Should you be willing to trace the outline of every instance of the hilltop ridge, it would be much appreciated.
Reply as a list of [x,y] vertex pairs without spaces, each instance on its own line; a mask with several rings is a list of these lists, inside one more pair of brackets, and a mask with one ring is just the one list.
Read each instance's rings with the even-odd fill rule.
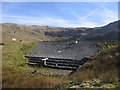
[[[2,24],[3,34],[3,38],[6,37],[12,38],[13,37],[17,38],[19,40],[31,40],[44,41],[48,41],[65,40],[76,40],[80,41],[84,40],[89,41],[105,41],[118,40],[118,36],[119,30],[118,25],[120,21],[117,21],[113,22],[105,26],[92,28],[85,27],[75,28],[67,28],[59,27],[43,26],[32,25],[30,26],[23,25],[12,23],[4,23]],[[112,34],[112,38],[111,36]]]

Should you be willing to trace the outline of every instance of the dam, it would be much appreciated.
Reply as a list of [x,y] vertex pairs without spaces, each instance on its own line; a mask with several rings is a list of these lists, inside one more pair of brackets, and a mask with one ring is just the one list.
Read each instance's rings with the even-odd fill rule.
[[70,69],[74,70],[78,68],[79,66],[84,64],[87,60],[91,60],[93,55],[98,51],[101,49],[99,48],[101,47],[97,46],[96,42],[83,42],[75,41],[67,42],[69,41],[53,42],[46,41],[44,42],[40,42],[31,50],[32,54],[24,57],[28,58],[28,64],[30,65],[34,65],[48,67],[64,69]]

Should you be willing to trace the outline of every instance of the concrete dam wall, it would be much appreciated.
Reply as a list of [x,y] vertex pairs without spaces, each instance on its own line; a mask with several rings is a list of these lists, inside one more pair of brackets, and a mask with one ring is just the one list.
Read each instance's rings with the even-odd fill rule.
[[100,47],[95,44],[97,43],[93,42],[83,42],[73,41],[69,42],[65,41],[67,42],[63,41],[65,42],[39,42],[37,46],[32,49],[31,52],[35,52],[30,55],[24,57],[28,58],[29,62],[28,64],[33,65],[44,66],[56,68],[69,69],[76,69],[80,66],[78,65],[83,65],[87,60],[91,60],[93,55],[99,50],[100,50]]

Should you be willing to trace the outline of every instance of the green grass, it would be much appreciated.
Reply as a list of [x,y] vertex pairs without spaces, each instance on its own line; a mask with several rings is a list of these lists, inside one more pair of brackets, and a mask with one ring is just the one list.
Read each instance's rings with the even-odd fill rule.
[[17,42],[5,42],[5,46],[3,46],[2,58],[3,66],[5,65],[6,66],[11,67],[17,70],[18,69],[22,68],[25,67],[23,68],[28,67],[26,65],[27,61],[25,57],[23,56],[26,55],[29,50],[36,44],[34,43],[27,43],[23,42],[25,43]]
[[110,47],[115,46],[119,44],[120,44],[120,42],[114,41],[110,41],[106,42],[98,42],[97,45],[101,47],[103,49],[112,48]]

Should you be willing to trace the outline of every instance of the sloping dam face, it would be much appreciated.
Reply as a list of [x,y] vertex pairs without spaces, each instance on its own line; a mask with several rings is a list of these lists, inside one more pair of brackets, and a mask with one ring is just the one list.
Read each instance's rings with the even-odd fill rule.
[[95,44],[97,43],[93,42],[83,42],[73,41],[69,42],[65,41],[67,42],[63,41],[65,42],[39,42],[37,46],[32,49],[33,54],[32,54],[28,56],[25,56],[28,58],[30,66],[31,65],[40,65],[44,66],[57,68],[70,69],[77,69],[79,66],[80,65],[84,64],[89,58],[90,60],[92,55],[93,56],[99,49],[100,51],[100,47]]

